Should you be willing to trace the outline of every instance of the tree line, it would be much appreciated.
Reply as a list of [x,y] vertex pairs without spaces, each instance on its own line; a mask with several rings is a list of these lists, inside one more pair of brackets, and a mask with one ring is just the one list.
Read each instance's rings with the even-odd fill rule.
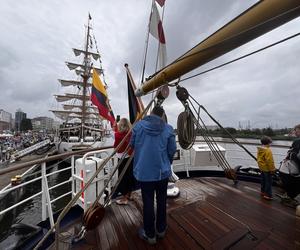
[[[220,129],[209,130],[209,133],[213,136],[228,137],[228,135],[226,132],[227,130],[232,136],[242,138],[253,138],[258,139],[262,137],[264,135],[268,136],[274,139],[286,140],[290,140],[292,136],[288,136],[291,130],[290,128],[274,129],[270,127],[259,129],[260,128],[252,129],[239,129],[239,130],[232,127],[225,127],[226,131],[224,129],[218,128]],[[197,132],[198,136],[199,134],[200,136],[201,132],[199,129]]]

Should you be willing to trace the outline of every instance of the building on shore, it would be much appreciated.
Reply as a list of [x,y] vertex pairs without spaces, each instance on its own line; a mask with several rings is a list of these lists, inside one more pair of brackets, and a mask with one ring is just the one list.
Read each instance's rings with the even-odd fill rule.
[[32,119],[31,118],[32,126],[34,131],[39,131],[48,132],[53,130],[54,128],[54,120],[52,118],[46,117],[36,117]]
[[20,109],[18,109],[15,113],[15,129],[16,131],[20,131],[20,127],[21,123],[22,120],[27,118],[27,114],[25,113]]
[[3,132],[5,130],[11,130],[12,128],[12,114],[2,109],[0,109],[0,132]]

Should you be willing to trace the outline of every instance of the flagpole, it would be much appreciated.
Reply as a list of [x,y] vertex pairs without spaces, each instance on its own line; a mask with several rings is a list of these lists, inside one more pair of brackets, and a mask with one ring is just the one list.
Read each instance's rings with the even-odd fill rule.
[[150,26],[151,16],[152,18],[153,7],[155,3],[155,0],[152,0],[151,10],[149,18],[148,26],[148,30],[145,43],[145,52],[143,62],[142,66],[143,64],[141,79],[141,81],[139,82],[143,83],[144,79],[146,63],[146,60],[148,48],[149,40]]
[[[134,91],[136,90],[136,86],[134,82],[133,78],[129,69],[129,67],[127,63],[124,65],[126,69],[126,72],[128,76],[130,79],[130,83]],[[144,106],[142,101],[141,98],[142,97],[138,97],[137,98],[136,97],[138,104],[142,111],[144,110]]]

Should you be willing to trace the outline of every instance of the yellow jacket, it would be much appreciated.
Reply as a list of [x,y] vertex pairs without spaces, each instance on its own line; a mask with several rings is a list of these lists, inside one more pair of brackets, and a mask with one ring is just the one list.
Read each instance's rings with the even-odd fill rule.
[[275,167],[272,153],[271,149],[268,147],[257,147],[257,162],[260,169],[262,171],[266,172],[275,171]]

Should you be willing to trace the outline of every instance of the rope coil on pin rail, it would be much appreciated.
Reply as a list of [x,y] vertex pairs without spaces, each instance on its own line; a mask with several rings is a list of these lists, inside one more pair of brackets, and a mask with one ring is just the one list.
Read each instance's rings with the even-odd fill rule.
[[[177,86],[177,90],[176,94],[179,100],[181,101],[185,108],[185,111],[181,113],[178,117],[177,124],[177,130],[179,142],[180,146],[185,149],[189,149],[194,144],[196,136],[195,125],[202,135],[209,148],[223,170],[227,178],[232,179],[236,184],[236,176],[234,172],[227,161],[225,157],[222,153],[218,145],[214,140],[209,134],[208,130],[200,116],[200,104],[197,111],[193,104],[189,99],[189,94],[187,90],[183,87]],[[197,118],[193,113],[192,109],[190,108],[190,104],[194,110],[196,110]]]
[[176,96],[183,104],[185,108],[185,111],[181,112],[178,117],[177,122],[177,127],[178,139],[180,146],[184,149],[190,149],[194,143],[196,138],[196,134],[193,119],[193,117],[190,111],[187,101],[189,95],[188,91],[184,88],[179,86],[177,86]]

